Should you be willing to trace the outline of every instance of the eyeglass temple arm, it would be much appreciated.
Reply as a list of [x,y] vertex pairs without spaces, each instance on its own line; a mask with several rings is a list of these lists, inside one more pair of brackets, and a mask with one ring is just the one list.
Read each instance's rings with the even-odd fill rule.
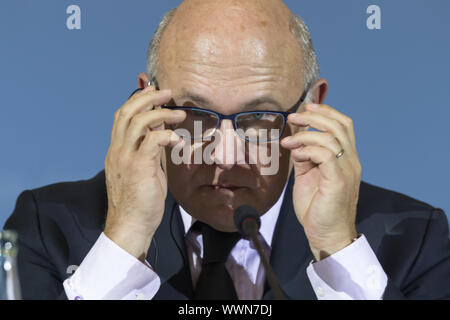
[[299,100],[292,109],[293,110],[289,113],[293,113],[297,112],[298,108],[299,108],[306,98],[312,86],[312,84],[308,84],[305,89],[302,95]]

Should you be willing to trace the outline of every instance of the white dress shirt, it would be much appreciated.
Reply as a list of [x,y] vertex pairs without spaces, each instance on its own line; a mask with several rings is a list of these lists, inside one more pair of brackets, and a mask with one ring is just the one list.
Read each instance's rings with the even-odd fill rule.
[[[103,233],[102,233],[88,254],[72,276],[64,281],[64,288],[68,299],[152,299],[159,289],[161,284],[158,276],[152,269],[148,262],[143,263],[118,246]],[[316,262],[311,262],[306,271],[309,279],[318,299],[381,299],[387,284],[387,277],[377,258],[365,237],[361,235],[358,239],[348,246],[323,260]],[[226,267],[233,281],[239,299],[261,299],[263,295],[265,276],[265,271],[256,250],[248,240],[241,238],[233,248],[226,263]],[[184,226],[186,245],[188,252],[191,273],[194,288],[201,271],[201,260],[203,256],[203,248],[202,235],[189,230],[195,221],[181,206],[180,211]],[[272,208],[261,217],[261,225],[259,238],[267,255],[270,256],[271,246],[274,230],[286,188]]]

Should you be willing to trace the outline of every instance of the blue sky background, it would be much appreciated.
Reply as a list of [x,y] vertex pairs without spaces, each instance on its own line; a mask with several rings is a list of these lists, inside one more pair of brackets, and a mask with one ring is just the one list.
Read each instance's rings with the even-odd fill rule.
[[[50,0],[0,0],[0,226],[12,212],[20,191],[56,182],[89,178],[102,169],[108,146],[113,115],[135,87],[137,74],[145,69],[145,55],[148,43],[160,18],[168,9],[176,6],[181,1],[167,0],[162,1]],[[330,81],[330,90],[326,102],[354,119],[358,149],[363,167],[363,179],[371,183],[402,192],[450,212],[449,128],[450,114],[450,37],[450,1],[442,0],[389,1],[335,0],[292,1],[285,2],[297,14],[302,16],[310,28],[320,64],[322,76]],[[372,4],[380,5],[382,14],[382,30],[371,31],[366,28],[366,8]],[[81,7],[82,29],[70,31],[66,27],[66,7],[75,3]]]

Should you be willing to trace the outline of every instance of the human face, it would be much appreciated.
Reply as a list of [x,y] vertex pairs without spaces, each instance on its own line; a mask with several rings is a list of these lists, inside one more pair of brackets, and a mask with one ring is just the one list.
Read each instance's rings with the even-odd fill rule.
[[[288,27],[288,16],[284,25],[280,20],[284,14],[278,9],[270,8],[259,11],[235,6],[223,7],[223,3],[213,1],[206,10],[197,6],[194,11],[181,7],[163,36],[160,49],[159,88],[172,90],[174,105],[203,108],[226,115],[247,111],[258,110],[286,111],[296,103],[303,92],[304,83],[300,74],[301,66],[301,52]],[[289,152],[279,146],[279,170],[273,175],[261,175],[262,163],[242,164],[237,159],[252,156],[247,154],[241,155],[237,149],[229,147],[228,139],[232,139],[235,145],[242,143],[237,136],[226,134],[234,127],[230,120],[223,120],[219,130],[226,135],[213,151],[214,164],[174,164],[171,158],[171,149],[166,149],[166,166],[169,190],[179,204],[195,218],[223,231],[234,231],[233,214],[237,207],[244,204],[252,206],[261,214],[265,213],[278,199],[286,183],[290,169]],[[281,138],[292,134],[293,127],[286,126]],[[216,21],[224,21],[219,26]],[[245,153],[250,151],[246,146]]]

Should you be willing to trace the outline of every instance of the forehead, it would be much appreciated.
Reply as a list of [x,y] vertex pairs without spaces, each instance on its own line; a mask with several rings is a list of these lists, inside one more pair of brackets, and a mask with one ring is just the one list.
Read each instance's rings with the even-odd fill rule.
[[285,15],[267,14],[267,12],[253,12],[252,14],[241,8],[226,7],[219,10],[207,9],[199,9],[186,14],[187,12],[177,13],[168,27],[160,43],[158,77],[166,78],[172,88],[189,89],[193,86],[210,90],[210,94],[215,94],[215,89],[229,89],[238,94],[245,90],[268,91],[283,91],[298,90],[302,84],[301,68],[302,56],[300,46],[289,29],[289,18]]

